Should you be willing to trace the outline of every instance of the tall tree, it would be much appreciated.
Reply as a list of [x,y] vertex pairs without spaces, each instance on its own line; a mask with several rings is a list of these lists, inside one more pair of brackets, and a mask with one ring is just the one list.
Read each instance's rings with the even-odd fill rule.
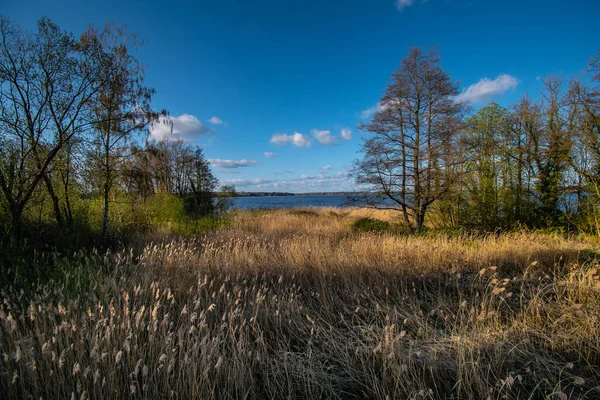
[[433,202],[444,197],[456,179],[458,159],[455,150],[457,135],[461,128],[466,105],[455,99],[459,93],[458,86],[439,65],[439,54],[435,51],[426,52],[414,47],[402,61],[400,68],[393,73],[391,82],[387,87],[381,100],[381,105],[370,122],[359,126],[363,130],[373,134],[362,145],[363,159],[355,161],[353,172],[356,183],[370,192],[363,200],[371,207],[395,209],[401,211],[408,226],[415,231],[422,230],[427,210]]
[[208,160],[206,160],[200,147],[196,146],[193,153],[192,175],[188,177],[190,187],[190,191],[185,197],[188,210],[199,215],[207,215],[213,212],[214,208],[214,198],[218,183],[217,179],[212,173]]
[[[571,154],[570,163],[576,170],[593,188],[593,191],[600,201],[600,49],[598,55],[590,61],[590,69],[593,73],[592,80],[596,85],[585,86],[581,82],[573,81],[570,86],[569,97],[571,110],[571,114],[577,122],[577,133],[574,139],[575,145]],[[580,154],[575,154],[576,150]]]
[[468,210],[473,221],[482,226],[491,227],[498,225],[502,214],[501,205],[501,193],[506,183],[507,175],[504,171],[508,160],[504,156],[508,150],[505,141],[508,124],[508,111],[494,102],[481,109],[474,115],[468,119],[463,139],[463,148],[465,152],[467,174],[468,198],[471,205]]
[[62,31],[48,19],[39,19],[37,32],[33,34],[24,31],[3,16],[0,20],[0,133],[0,155],[2,159],[0,165],[0,189],[2,193],[2,204],[11,216],[10,234],[18,234],[24,210],[41,182],[45,180],[48,187],[48,171],[61,150],[78,135],[80,135],[91,126],[87,106],[98,93],[100,85],[87,64],[87,56],[70,34]]
[[537,104],[527,97],[523,97],[519,102],[511,108],[511,136],[510,145],[513,149],[515,165],[515,169],[514,216],[514,220],[522,222],[532,222],[534,213],[532,211],[537,207],[533,200],[536,194],[535,182],[537,175],[536,162],[534,161],[539,148],[537,144],[543,128],[541,105]]
[[128,35],[124,28],[108,24],[101,32],[92,27],[81,36],[81,42],[92,49],[98,49],[95,54],[97,67],[98,80],[103,82],[98,100],[93,106],[97,120],[95,126],[97,134],[95,143],[98,158],[102,166],[100,173],[103,183],[103,221],[102,238],[105,243],[109,240],[109,214],[110,192],[116,176],[118,164],[127,153],[126,144],[133,134],[145,130],[150,124],[158,122],[161,115],[165,115],[166,111],[156,112],[151,108],[150,103],[155,91],[145,85],[143,65],[133,55],[130,51],[140,45],[135,35]]
[[590,61],[590,70],[592,74],[592,84],[586,85],[578,81],[571,81],[568,96],[570,123],[574,126],[569,159],[569,163],[577,175],[577,191],[578,207],[582,213],[582,207],[586,208],[585,214],[592,220],[591,224],[596,233],[600,235],[600,105],[600,49],[598,55]]
[[533,158],[537,171],[537,190],[539,195],[541,216],[548,224],[553,225],[557,224],[560,215],[559,198],[564,175],[568,161],[570,147],[571,127],[568,122],[568,117],[564,112],[561,94],[562,80],[549,78],[544,81],[543,101],[541,107],[543,125],[532,138],[533,142]]

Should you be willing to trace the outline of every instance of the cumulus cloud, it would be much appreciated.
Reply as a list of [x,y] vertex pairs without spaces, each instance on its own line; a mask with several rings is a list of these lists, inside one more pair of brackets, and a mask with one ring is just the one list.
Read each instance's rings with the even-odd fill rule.
[[220,118],[215,116],[213,116],[207,121],[211,124],[216,125],[226,125],[227,123]]
[[376,113],[380,109],[380,105],[381,103],[376,104],[378,105],[369,108],[362,111],[360,115],[360,118],[365,119],[370,117]]
[[325,165],[321,167],[322,172],[323,171],[327,171],[331,169],[331,166],[329,165]]
[[273,152],[264,152],[263,154],[265,158],[276,158],[277,156],[277,154]]
[[480,103],[488,101],[492,97],[496,95],[501,95],[509,90],[513,90],[519,85],[519,80],[516,78],[507,74],[502,74],[492,80],[488,78],[482,78],[476,83],[470,86],[455,98],[458,101],[472,103]]
[[351,140],[352,138],[352,132],[350,129],[346,128],[345,128],[341,130],[341,135],[340,135],[343,140]]
[[360,115],[360,118],[365,119],[365,118],[369,118],[373,115],[378,112],[382,112],[387,110],[392,106],[400,104],[401,103],[397,100],[392,99],[385,102],[380,102],[376,105],[368,109],[362,111]]
[[410,6],[416,1],[414,0],[396,0],[396,7],[398,11],[403,11],[404,9],[405,8]]
[[213,166],[217,168],[226,168],[228,169],[244,167],[250,167],[255,166],[258,162],[255,160],[251,160],[243,159],[239,160],[219,159],[208,159],[209,163]]
[[312,132],[313,135],[321,145],[330,145],[335,143],[337,139],[333,136],[332,136],[330,131],[328,130],[321,130],[313,129]]
[[312,142],[309,137],[297,132],[293,132],[295,133],[291,135],[279,133],[274,134],[271,139],[270,142],[277,145],[284,145],[290,143],[294,146],[307,148],[311,146]]
[[323,145],[331,145],[336,144],[340,140],[350,140],[352,136],[350,130],[346,128],[343,128],[339,136],[332,135],[330,130],[320,130],[314,129],[311,131],[312,135],[316,138],[319,143]]
[[178,139],[182,139],[185,141],[193,141],[203,134],[213,132],[213,130],[203,125],[199,119],[192,115],[187,114],[183,114],[177,117],[161,117],[158,123],[154,124],[150,129],[150,137],[153,139],[158,141],[167,138]]

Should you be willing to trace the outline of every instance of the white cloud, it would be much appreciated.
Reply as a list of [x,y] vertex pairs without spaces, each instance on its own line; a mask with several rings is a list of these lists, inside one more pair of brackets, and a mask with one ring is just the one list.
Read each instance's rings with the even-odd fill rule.
[[209,163],[213,166],[217,168],[225,168],[229,169],[234,168],[255,166],[258,162],[255,160],[251,160],[243,159],[239,160],[219,159],[208,159]]
[[[183,114],[177,117],[161,117],[158,123],[157,123],[150,128],[150,137],[153,139],[158,141],[167,138],[178,139],[182,139],[185,141],[193,141],[203,134],[213,132],[213,130],[203,125],[199,119],[192,115],[187,114]],[[172,133],[171,128],[170,124],[172,124]]]
[[328,130],[321,130],[313,129],[311,132],[320,144],[325,145],[330,145],[335,143],[337,139],[333,136],[332,136],[330,131]]
[[360,115],[360,118],[364,119],[369,118],[377,112],[382,112],[387,110],[394,105],[397,105],[401,103],[397,100],[394,99],[390,100],[386,101],[388,102],[380,102],[376,105],[368,109],[362,111]]
[[307,148],[311,146],[312,142],[309,137],[297,132],[293,133],[295,134],[290,135],[278,133],[273,135],[270,142],[279,145],[284,145],[290,143],[297,147],[303,147]]
[[346,128],[343,128],[339,136],[331,135],[331,131],[327,130],[320,130],[314,129],[311,131],[313,136],[315,137],[320,144],[325,145],[331,145],[336,144],[340,140],[351,140],[352,134],[350,130]]
[[352,136],[352,132],[350,129],[346,128],[345,128],[341,130],[341,135],[340,135],[343,140],[351,140]]
[[214,125],[227,125],[227,123],[220,118],[215,116],[213,116],[207,121],[210,123]]
[[327,171],[331,169],[331,166],[329,165],[325,165],[321,167],[322,172],[323,171]]
[[403,9],[412,5],[415,1],[416,0],[396,0],[396,7],[398,11],[403,11]]
[[360,118],[365,119],[370,117],[376,113],[380,109],[380,105],[381,103],[376,104],[378,105],[369,108],[362,111],[360,115]]
[[502,74],[492,80],[488,78],[482,78],[476,83],[470,86],[455,98],[458,101],[470,103],[479,103],[487,101],[493,96],[502,94],[509,90],[514,89],[518,86],[519,80],[516,78],[507,74]]
[[263,153],[265,158],[276,158],[277,156],[277,154],[273,152],[265,152]]

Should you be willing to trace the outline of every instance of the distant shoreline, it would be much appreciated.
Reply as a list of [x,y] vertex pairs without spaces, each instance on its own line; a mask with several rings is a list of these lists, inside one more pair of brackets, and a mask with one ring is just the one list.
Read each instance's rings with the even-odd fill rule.
[[359,192],[317,192],[299,193],[277,192],[237,192],[235,197],[255,197],[278,196],[333,196],[356,195],[361,193]]

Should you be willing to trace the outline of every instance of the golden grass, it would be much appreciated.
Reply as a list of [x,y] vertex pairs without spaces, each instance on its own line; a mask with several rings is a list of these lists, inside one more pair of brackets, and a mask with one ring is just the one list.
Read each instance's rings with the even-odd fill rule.
[[288,211],[236,212],[230,225],[195,238],[175,238],[163,233],[144,245],[137,256],[129,250],[90,257],[91,261],[112,271],[89,297],[69,300],[60,288],[41,288],[26,307],[18,305],[23,294],[5,292],[0,310],[0,384],[7,398],[374,398],[389,399],[488,398],[598,398],[600,351],[600,280],[596,258],[597,245],[591,241],[530,232],[495,235],[440,235],[412,236],[388,233],[362,233],[352,230],[352,222],[361,216],[395,219],[389,212],[368,216],[368,211],[323,209],[307,213]]

